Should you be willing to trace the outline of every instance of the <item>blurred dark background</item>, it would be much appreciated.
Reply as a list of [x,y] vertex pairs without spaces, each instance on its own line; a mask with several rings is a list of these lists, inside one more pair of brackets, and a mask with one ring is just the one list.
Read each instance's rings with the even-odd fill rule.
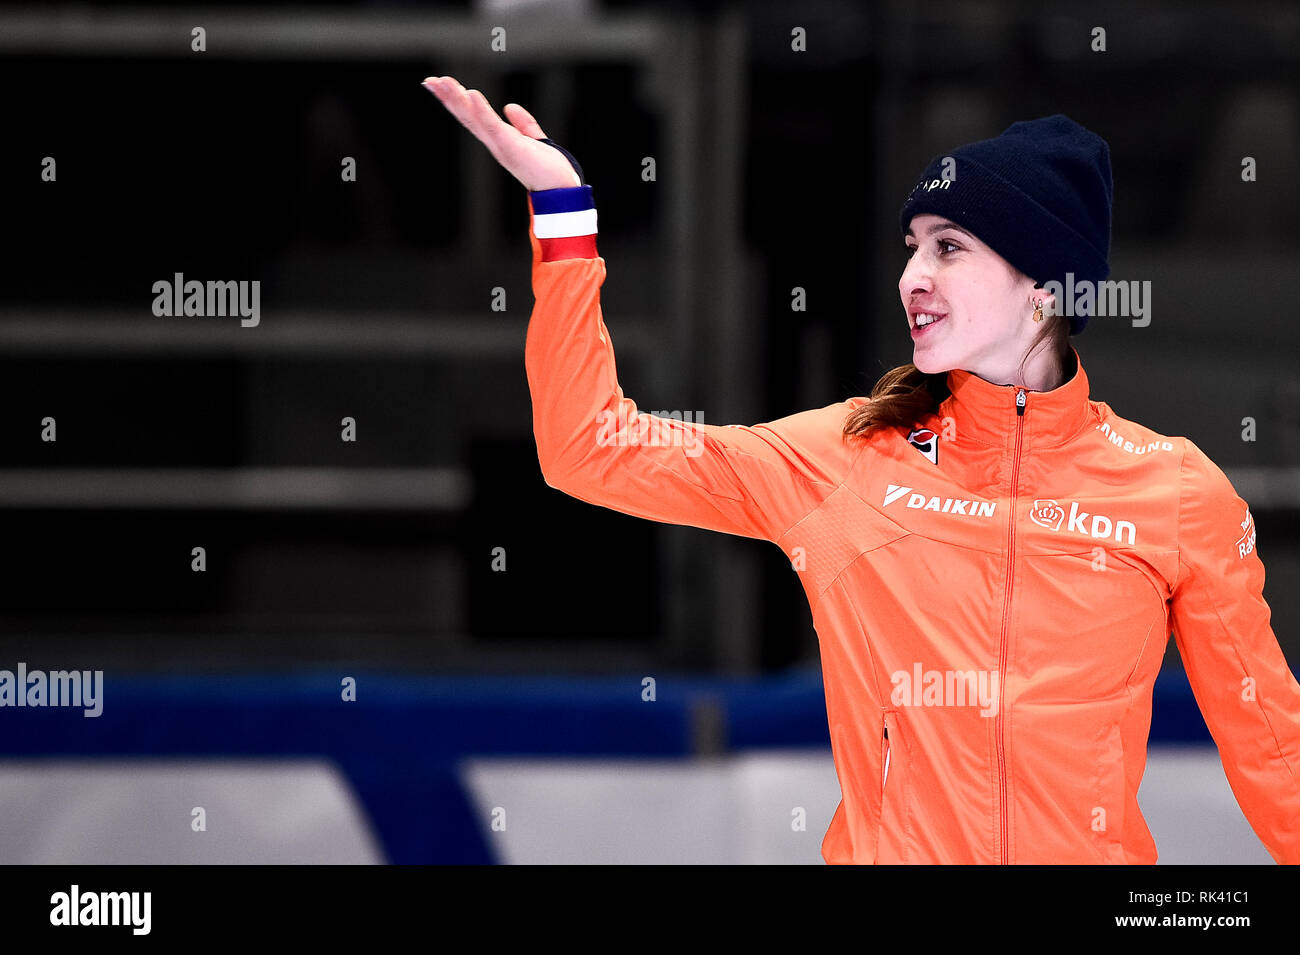
[[[1300,217],[1300,10],[1293,4],[1182,3],[1000,4],[333,4],[281,14],[233,6],[112,8],[80,4],[1,8],[3,282],[0,286],[0,501],[5,531],[0,657],[132,669],[242,669],[344,663],[426,671],[606,671],[653,666],[737,676],[817,661],[807,600],[783,553],[768,544],[634,519],[575,500],[545,486],[537,464],[522,349],[532,301],[525,193],[418,83],[427,74],[452,74],[500,108],[516,100],[581,161],[600,210],[600,251],[610,270],[601,296],[624,390],[643,409],[699,410],[707,423],[754,423],[866,393],[879,375],[912,355],[896,285],[904,260],[896,211],[929,157],[1022,120],[1062,111],[1110,141],[1115,181],[1112,279],[1152,281],[1151,325],[1098,317],[1076,341],[1099,400],[1159,432],[1189,436],[1226,470],[1255,513],[1276,632],[1291,661],[1300,660],[1300,383],[1293,369],[1300,338],[1289,303],[1298,265],[1292,226]],[[236,318],[155,318],[151,284],[180,272],[188,279],[261,281],[261,325],[243,329]],[[339,441],[342,417],[356,418],[358,441]],[[207,52],[189,49],[193,25],[207,29]],[[57,183],[40,181],[44,156],[57,160]],[[57,443],[40,440],[44,417],[57,419]],[[808,311],[790,310],[792,288],[806,289]],[[1241,181],[1244,156],[1256,158],[1258,181]],[[206,548],[207,571],[190,570],[194,546]],[[492,26],[506,28],[506,51],[492,50]],[[345,156],[356,160],[356,182],[339,177]],[[1091,49],[1095,26],[1106,28],[1106,52]],[[1257,441],[1241,440],[1245,417],[1256,419]],[[656,181],[642,180],[643,158],[656,159]],[[507,572],[491,570],[496,547],[505,548]],[[795,29],[807,31],[806,51],[791,50]]]

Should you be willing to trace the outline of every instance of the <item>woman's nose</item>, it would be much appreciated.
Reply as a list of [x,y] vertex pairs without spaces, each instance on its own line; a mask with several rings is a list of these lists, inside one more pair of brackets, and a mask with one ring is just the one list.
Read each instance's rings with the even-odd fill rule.
[[928,292],[931,281],[929,271],[919,253],[913,253],[906,263],[899,282],[900,293],[906,298],[915,291]]

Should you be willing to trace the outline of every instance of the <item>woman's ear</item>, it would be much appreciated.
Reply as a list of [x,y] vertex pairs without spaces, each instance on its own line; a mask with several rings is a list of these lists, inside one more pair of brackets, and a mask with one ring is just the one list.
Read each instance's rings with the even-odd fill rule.
[[1030,303],[1031,307],[1037,302],[1041,301],[1044,315],[1052,314],[1056,314],[1056,302],[1054,294],[1041,287],[1035,286],[1032,290],[1030,298]]

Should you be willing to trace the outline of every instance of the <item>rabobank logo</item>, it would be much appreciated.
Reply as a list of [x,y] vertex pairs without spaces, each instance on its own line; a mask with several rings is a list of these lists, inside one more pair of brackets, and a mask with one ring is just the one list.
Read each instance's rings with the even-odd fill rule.
[[930,510],[947,514],[957,514],[974,517],[994,517],[996,506],[994,502],[936,496],[914,491],[912,487],[893,484],[887,484],[882,506],[886,507],[906,497],[905,507],[913,509]]
[[1252,516],[1247,506],[1245,517],[1240,523],[1242,535],[1236,542],[1240,560],[1244,558],[1255,550],[1256,539],[1256,531]]

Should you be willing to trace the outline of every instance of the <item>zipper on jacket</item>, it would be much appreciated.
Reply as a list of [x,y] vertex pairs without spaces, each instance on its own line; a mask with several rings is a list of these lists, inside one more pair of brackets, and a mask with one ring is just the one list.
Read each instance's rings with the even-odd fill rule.
[[1012,466],[1009,530],[1006,583],[1002,627],[999,645],[999,704],[996,719],[996,739],[998,762],[999,808],[1001,839],[1001,864],[1009,864],[1007,788],[1003,734],[1004,707],[1003,700],[1005,694],[1007,641],[1015,555],[1014,550],[1016,515],[1016,498],[1018,490],[1018,477],[1023,431],[1023,417],[1027,401],[1025,389],[1017,388],[1015,401],[1016,407],[1016,428],[1014,452]]

